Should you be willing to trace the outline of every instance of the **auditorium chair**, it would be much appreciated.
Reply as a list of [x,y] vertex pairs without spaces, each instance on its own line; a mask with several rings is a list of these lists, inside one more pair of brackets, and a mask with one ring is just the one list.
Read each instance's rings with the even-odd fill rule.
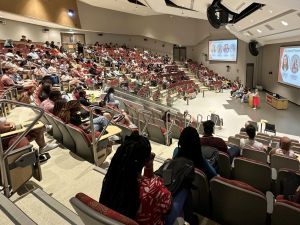
[[209,116],[207,116],[207,120],[212,120],[215,124],[217,126],[222,127],[223,125],[223,119],[219,117],[221,116],[218,115],[213,113]]
[[53,138],[57,140],[58,142],[63,143],[63,135],[59,128],[58,127],[57,123],[55,121],[56,118],[59,119],[59,118],[55,117],[54,115],[47,112],[44,113],[45,118],[49,121],[52,126]]
[[86,195],[82,193],[79,193],[75,195],[77,196],[70,198],[70,202],[73,207],[85,225],[138,225],[136,222],[129,218],[105,206]]
[[225,178],[219,177],[214,177],[210,182],[212,200],[213,218],[215,221],[221,224],[240,225],[265,225],[267,216],[267,200],[264,194],[258,190],[251,186],[245,183],[239,181],[233,180],[229,180]]
[[253,149],[247,148],[243,148],[242,151],[242,156],[245,158],[251,159],[264,163],[268,163],[268,157],[266,152]]
[[210,191],[208,181],[206,176],[204,172],[198,169],[195,169],[195,177],[193,183],[194,187],[192,190],[193,207],[194,211],[195,212],[200,215],[202,215],[208,217],[210,216],[210,208],[211,210],[210,203]]
[[229,179],[230,179],[231,175],[231,168],[230,157],[227,153],[219,151],[219,156],[217,161],[218,165],[218,174],[223,177]]
[[256,135],[255,139],[256,141],[261,143],[265,146],[269,146],[270,145],[270,141],[272,141],[264,138],[258,137]]
[[264,131],[265,133],[268,132],[274,133],[276,136],[276,129],[274,124],[266,123],[265,122],[265,127]]
[[284,168],[298,171],[299,169],[299,161],[297,159],[289,157],[282,155],[276,154],[272,154],[270,158],[271,168],[273,168],[277,170],[275,171],[280,171],[278,170]]
[[277,172],[276,189],[274,192],[275,195],[293,195],[298,187],[300,183],[300,171],[293,170],[287,169],[279,169],[278,174]]
[[271,219],[271,225],[284,225],[282,224],[291,225],[299,225],[300,219],[300,204],[286,200],[285,201],[282,197],[278,197],[274,205],[274,208]]
[[241,139],[246,139],[249,137],[247,135],[241,134],[236,134],[235,137]]
[[162,144],[166,145],[166,139],[164,131],[167,131],[163,129],[155,124],[149,123],[148,123],[147,127],[146,127],[148,135],[149,135],[148,138],[153,141]]
[[234,164],[233,175],[235,180],[238,180],[244,182],[265,193],[271,189],[271,169],[269,165],[268,164],[257,161],[250,159],[239,157],[238,157],[234,159]]
[[290,149],[291,150],[299,154],[300,154],[300,146],[294,145],[292,145]]
[[76,153],[76,146],[75,142],[73,138],[69,132],[66,126],[65,122],[63,122],[60,118],[56,117],[54,117],[55,122],[57,126],[62,134],[62,142],[64,146],[73,152]]
[[232,146],[230,145],[236,146],[240,146],[240,138],[235,137],[231,136],[229,138],[228,136],[228,141],[227,145]]
[[[38,150],[34,149],[32,145],[28,145],[20,148],[16,148],[9,152],[7,157],[5,160],[5,164],[8,180],[8,184],[10,188],[10,194],[13,194],[29,180],[33,177],[37,180],[41,182],[42,177],[39,158],[39,154]],[[0,180],[0,186],[3,185],[1,179]],[[1,176],[1,170],[0,173]]]
[[100,165],[104,162],[108,154],[106,150],[106,147],[108,143],[107,139],[104,140],[99,142],[97,148],[97,155],[95,160],[93,150],[92,141],[85,132],[81,129],[71,124],[66,124],[66,127],[75,142],[76,148],[76,154],[86,160],[99,166]]
[[[88,196],[83,193],[79,193],[75,195],[77,196],[71,198],[70,201],[71,204],[85,225],[138,225],[138,223],[131,219],[109,208]],[[175,220],[174,225],[185,225],[184,220],[180,217]]]

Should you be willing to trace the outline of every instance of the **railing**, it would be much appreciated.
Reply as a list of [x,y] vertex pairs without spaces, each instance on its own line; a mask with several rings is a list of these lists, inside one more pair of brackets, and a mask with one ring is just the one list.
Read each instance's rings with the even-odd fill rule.
[[[190,126],[190,125],[192,122],[192,116],[188,113],[187,112],[184,116],[184,127],[186,127]],[[187,119],[188,118],[190,119]]]
[[1,135],[0,138],[0,161],[1,177],[2,183],[4,190],[4,194],[8,197],[10,196],[8,178],[7,169],[5,165],[5,161],[11,151],[13,151],[18,144],[19,144],[23,137],[25,137],[44,114],[44,110],[38,107],[31,105],[30,105],[23,103],[10,100],[1,99],[0,102],[1,105],[6,104],[15,104],[15,105],[27,107],[39,112],[39,113],[36,117],[32,122],[21,135],[18,136],[18,137],[10,147],[4,152],[4,148],[3,150]]
[[[92,146],[94,161],[96,165],[98,160],[97,150],[97,146],[100,141],[101,138],[105,132],[108,126],[111,122],[115,113],[116,112],[110,109],[97,106],[93,106],[91,107],[90,108],[90,123],[92,134]],[[96,134],[93,122],[93,113],[95,110],[99,110],[111,113],[111,118],[107,124],[102,130],[99,136],[97,137],[96,138]]]
[[170,145],[170,141],[169,136],[172,135],[172,130],[174,123],[175,125],[175,120],[170,120],[169,122],[169,116],[170,118],[172,114],[173,115],[175,119],[177,116],[178,115],[173,113],[169,111],[166,114],[166,130],[167,128],[166,135],[166,145],[168,146]]
[[201,114],[197,114],[197,127],[196,128],[199,134],[200,134],[200,130],[201,124],[203,120],[203,116]]

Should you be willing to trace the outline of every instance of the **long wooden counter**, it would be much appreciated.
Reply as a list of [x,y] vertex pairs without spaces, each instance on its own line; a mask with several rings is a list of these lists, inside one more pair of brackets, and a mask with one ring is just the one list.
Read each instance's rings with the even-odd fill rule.
[[287,109],[288,107],[288,100],[284,98],[277,98],[270,94],[266,94],[266,102],[275,108],[280,110],[283,109]]

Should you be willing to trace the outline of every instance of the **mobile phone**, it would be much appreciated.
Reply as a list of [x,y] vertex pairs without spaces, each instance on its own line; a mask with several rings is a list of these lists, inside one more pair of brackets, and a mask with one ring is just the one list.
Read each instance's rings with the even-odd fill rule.
[[166,169],[164,170],[163,171],[163,175],[164,185],[168,186],[169,185],[172,183],[172,170],[170,169]]

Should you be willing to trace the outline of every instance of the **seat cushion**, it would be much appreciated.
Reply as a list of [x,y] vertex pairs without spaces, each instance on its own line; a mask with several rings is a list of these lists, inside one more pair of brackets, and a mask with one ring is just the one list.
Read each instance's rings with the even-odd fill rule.
[[295,202],[294,202],[284,199],[284,196],[282,195],[280,195],[276,197],[276,201],[279,202],[284,203],[297,208],[300,209],[300,204]]
[[76,193],[76,198],[89,207],[103,215],[117,221],[126,225],[138,225],[135,221],[113,210],[105,206],[91,198],[83,193],[78,193],[77,195]]

